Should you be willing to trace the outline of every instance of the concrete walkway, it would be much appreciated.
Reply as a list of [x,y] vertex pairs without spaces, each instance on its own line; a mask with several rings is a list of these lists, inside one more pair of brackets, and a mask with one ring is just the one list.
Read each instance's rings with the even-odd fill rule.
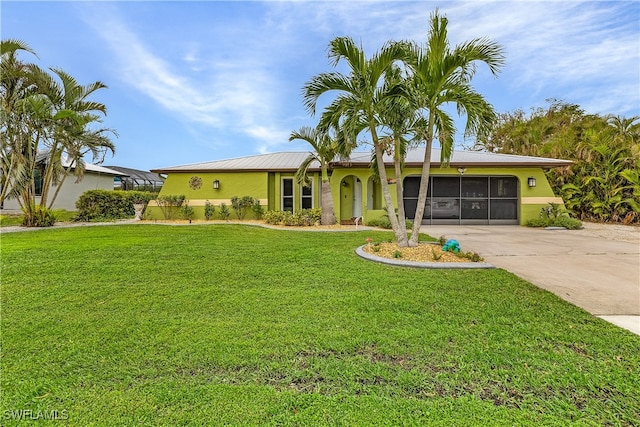
[[448,226],[433,225],[423,226],[421,231],[437,238],[441,236],[459,241],[464,251],[477,251],[487,262],[511,272],[536,285],[551,292],[597,316],[640,335],[640,228],[628,226],[592,224],[586,223],[583,230],[552,230],[514,226]]

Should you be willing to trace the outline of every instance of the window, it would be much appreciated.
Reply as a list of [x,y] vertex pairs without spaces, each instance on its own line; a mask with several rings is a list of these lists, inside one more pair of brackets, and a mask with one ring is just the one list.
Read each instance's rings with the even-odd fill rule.
[[34,183],[35,195],[38,196],[42,196],[43,182],[43,172],[40,167],[36,167],[34,171]]
[[301,209],[309,209],[313,208],[313,186],[314,184],[312,178],[307,186],[301,185]]
[[294,187],[293,182],[293,178],[283,178],[281,188],[281,209],[284,211],[288,211],[293,212],[294,206],[294,196],[293,191]]

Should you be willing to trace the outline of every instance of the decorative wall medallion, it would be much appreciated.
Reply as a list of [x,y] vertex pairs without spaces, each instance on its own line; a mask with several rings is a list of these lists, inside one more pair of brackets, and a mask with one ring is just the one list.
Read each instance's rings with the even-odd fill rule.
[[189,183],[190,188],[194,189],[192,190],[197,190],[201,188],[202,184],[202,178],[201,178],[198,176],[194,176],[190,178]]

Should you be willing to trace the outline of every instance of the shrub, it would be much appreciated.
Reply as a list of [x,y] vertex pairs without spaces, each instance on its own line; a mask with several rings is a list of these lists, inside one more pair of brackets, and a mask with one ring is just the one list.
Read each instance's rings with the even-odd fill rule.
[[282,224],[288,226],[312,226],[320,223],[321,219],[321,209],[317,208],[311,209],[302,209],[293,213],[289,211],[268,211],[264,213],[263,218],[266,223],[276,225]]
[[181,207],[180,212],[181,210],[181,215],[185,220],[189,220],[190,224],[191,223],[195,216],[195,210],[187,203],[186,203]]
[[32,206],[31,213],[32,211],[33,215],[30,219],[28,215],[24,214],[22,225],[28,227],[49,227],[54,225],[56,220],[55,215],[53,211],[42,206]]
[[164,195],[162,196],[158,196],[156,200],[158,206],[163,214],[164,219],[168,220],[173,218],[174,213],[178,207],[182,206],[185,199],[185,195]]
[[262,205],[261,206],[260,201],[258,198],[254,198],[254,201],[251,207],[252,212],[253,212],[255,217],[257,220],[261,220],[264,214],[264,209]]
[[460,258],[464,258],[468,259],[472,262],[480,262],[484,261],[484,258],[479,255],[478,253],[474,252],[461,252],[457,254]]
[[[381,216],[383,217],[373,219],[368,221],[366,225],[368,226],[384,228],[385,229],[392,229],[392,226],[390,221],[387,215]],[[410,230],[413,224],[413,222],[412,221],[407,219],[405,223],[408,230]]]
[[230,216],[230,212],[228,207],[225,203],[221,203],[219,206],[219,212],[220,218],[224,220],[228,220],[229,216]]
[[268,224],[276,225],[280,224],[283,220],[284,216],[284,212],[282,211],[277,211],[269,210],[264,213],[263,216],[264,221]]
[[570,217],[568,213],[561,208],[559,204],[551,203],[541,210],[539,218],[528,220],[525,225],[531,227],[563,227],[567,229],[578,229],[582,227],[582,222],[576,219]]
[[212,204],[207,200],[205,203],[204,210],[204,215],[206,220],[210,220],[213,218],[215,211],[215,206]]
[[562,216],[564,217],[559,217],[554,220],[552,224],[553,226],[562,227],[572,230],[582,228],[582,222],[574,218],[571,218],[567,216],[566,217]]
[[549,220],[544,218],[534,218],[536,219],[531,219],[527,221],[525,225],[529,227],[545,227],[549,224]]
[[233,196],[231,199],[231,205],[239,220],[243,220],[246,214],[247,210],[254,205],[254,198],[250,196],[242,196],[244,197]]
[[135,214],[133,204],[147,204],[155,195],[154,193],[139,191],[105,190],[89,190],[82,194],[76,203],[77,212],[73,220],[83,221],[112,220],[133,217]]

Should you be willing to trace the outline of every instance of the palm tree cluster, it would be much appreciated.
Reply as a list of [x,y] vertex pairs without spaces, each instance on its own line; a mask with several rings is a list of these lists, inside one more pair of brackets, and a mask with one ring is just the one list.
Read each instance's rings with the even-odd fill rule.
[[[492,106],[470,84],[479,64],[485,63],[493,75],[497,75],[505,59],[502,46],[487,39],[477,39],[451,47],[448,39],[447,26],[448,20],[436,10],[431,16],[427,39],[424,45],[408,41],[389,41],[368,59],[363,49],[348,37],[338,37],[330,42],[328,52],[331,65],[346,64],[349,73],[331,72],[315,75],[303,88],[304,105],[310,114],[315,115],[319,98],[328,92],[336,93],[335,97],[322,111],[316,131],[318,135],[334,134],[336,138],[321,138],[316,141],[332,146],[332,150],[323,150],[327,164],[336,155],[346,156],[358,145],[367,144],[372,147],[372,167],[380,181],[387,213],[399,247],[416,246],[426,202],[430,170],[431,149],[435,140],[440,143],[443,166],[447,164],[452,153],[456,127],[449,110],[455,106],[459,115],[466,116],[465,136],[472,136],[488,131],[496,115]],[[401,175],[404,158],[408,149],[424,144],[425,151],[416,217],[409,238],[402,201],[403,189]],[[385,154],[393,159],[398,206],[397,213],[392,201],[384,158]],[[366,140],[355,143],[364,136]]]
[[602,222],[640,223],[640,116],[627,118],[619,116],[588,114],[577,105],[551,99],[548,108],[538,108],[527,114],[520,110],[510,113],[501,114],[491,131],[477,140],[476,148],[494,152],[568,159],[574,162],[571,166],[553,169],[546,173],[555,192],[562,195],[567,208],[579,219]]
[[[1,178],[0,205],[8,198],[18,199],[24,213],[24,225],[31,226],[36,225],[38,213],[51,209],[65,178],[73,173],[77,180],[81,180],[85,170],[84,156],[91,152],[94,161],[103,159],[107,152],[114,152],[114,145],[110,138],[116,132],[98,126],[106,112],[106,105],[88,99],[94,92],[107,87],[100,81],[81,86],[72,76],[60,69],[45,70],[33,63],[25,63],[17,57],[20,52],[36,54],[27,44],[18,40],[8,39],[0,42],[1,67],[0,71],[0,156]],[[38,205],[35,200],[37,194],[41,195]]]

